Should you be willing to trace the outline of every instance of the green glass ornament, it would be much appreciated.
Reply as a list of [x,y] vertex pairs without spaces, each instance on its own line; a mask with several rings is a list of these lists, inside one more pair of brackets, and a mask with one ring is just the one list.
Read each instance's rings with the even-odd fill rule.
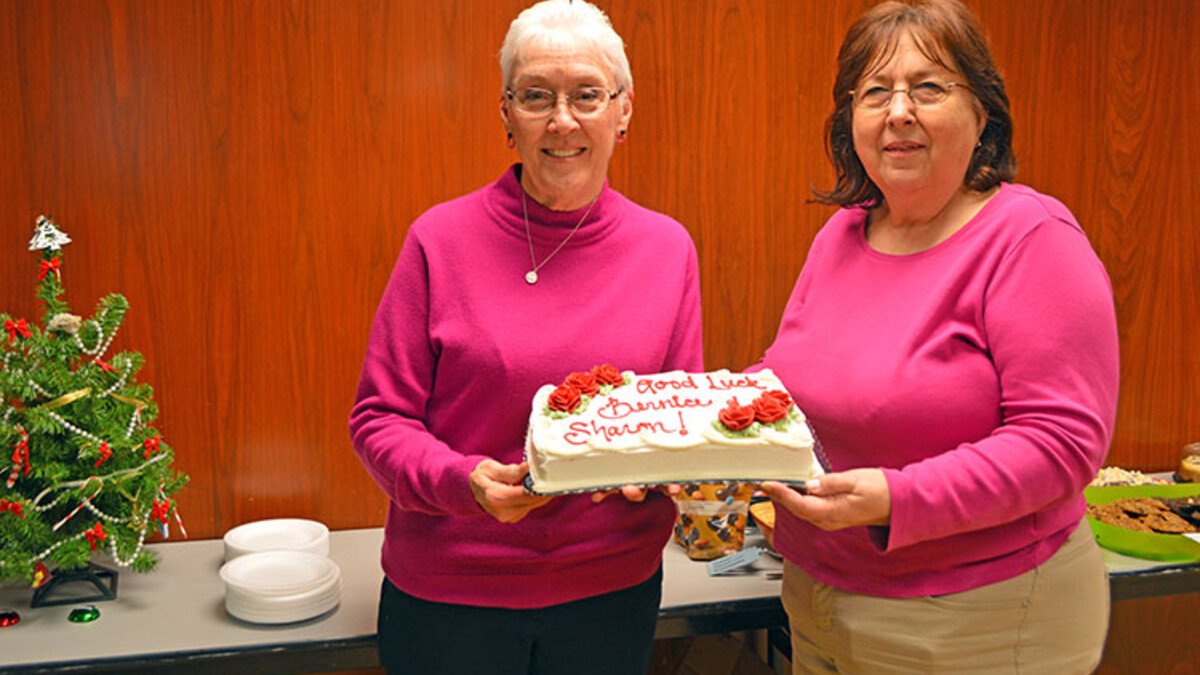
[[75,623],[88,623],[97,620],[100,616],[100,612],[98,608],[92,605],[74,608],[68,615],[68,621]]

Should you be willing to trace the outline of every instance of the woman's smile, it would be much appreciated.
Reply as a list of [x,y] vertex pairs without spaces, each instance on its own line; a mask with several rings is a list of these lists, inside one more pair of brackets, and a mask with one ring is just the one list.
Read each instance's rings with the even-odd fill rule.
[[919,150],[924,149],[925,145],[912,141],[898,141],[887,144],[884,148],[884,151],[893,155],[907,155]]
[[583,154],[586,150],[586,148],[544,148],[542,152],[551,156],[551,157],[563,159],[575,157]]

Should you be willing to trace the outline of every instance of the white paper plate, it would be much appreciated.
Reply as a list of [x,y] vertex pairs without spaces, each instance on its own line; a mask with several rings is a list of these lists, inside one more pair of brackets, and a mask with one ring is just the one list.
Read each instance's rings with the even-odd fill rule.
[[322,601],[301,606],[272,610],[264,610],[250,606],[232,605],[227,602],[226,608],[229,614],[244,621],[265,624],[281,624],[297,622],[319,616],[329,611],[338,605],[340,601],[340,593]]
[[321,612],[341,600],[341,592],[328,593],[320,597],[308,601],[272,606],[265,606],[252,602],[238,600],[232,597],[226,599],[226,608],[235,615],[241,617],[251,614],[264,617],[268,616],[289,617],[308,614],[312,615]]
[[329,532],[327,526],[317,521],[302,519],[272,519],[250,522],[229,530],[224,536],[225,562],[249,553],[277,550],[305,551],[327,556],[329,549]]
[[337,574],[326,581],[307,589],[293,593],[282,594],[270,593],[264,593],[226,584],[225,600],[264,608],[297,605],[312,601],[319,601],[330,595],[335,595],[341,593],[342,583],[341,575]]
[[228,593],[225,599],[225,607],[229,613],[244,620],[257,621],[269,620],[282,622],[303,620],[322,613],[340,602],[343,587],[339,583],[316,596],[306,597],[270,598],[271,602],[264,602],[266,598],[247,598]]
[[285,595],[305,592],[320,586],[336,576],[340,577],[340,570],[334,562],[327,557],[313,553],[297,551],[268,551],[240,556],[223,565],[218,572],[224,584],[252,593],[266,595]]

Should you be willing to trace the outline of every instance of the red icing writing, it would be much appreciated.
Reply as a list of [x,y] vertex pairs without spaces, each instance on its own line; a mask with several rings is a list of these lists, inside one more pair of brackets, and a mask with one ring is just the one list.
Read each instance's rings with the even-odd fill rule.
[[657,380],[644,379],[636,381],[636,391],[642,394],[657,393],[668,389],[677,390],[687,389],[698,390],[699,388],[690,374],[687,377],[681,380]]
[[766,386],[758,382],[751,376],[745,375],[732,379],[721,378],[706,374],[705,376],[709,384],[712,389],[721,391],[730,390],[738,388],[752,388],[766,391]]
[[606,442],[610,442],[615,438],[627,435],[638,434],[644,431],[671,434],[687,435],[682,413],[677,413],[681,428],[676,429],[669,427],[664,421],[631,423],[608,425],[601,424],[595,421],[589,422],[574,422],[569,425],[569,430],[564,436],[564,440],[571,445],[585,445],[591,436],[602,436]]
[[596,410],[597,416],[606,419],[620,419],[639,412],[676,409],[699,408],[711,406],[713,402],[709,400],[690,398],[680,398],[678,393],[667,398],[656,400],[628,402],[619,399],[615,396],[610,396],[605,404]]

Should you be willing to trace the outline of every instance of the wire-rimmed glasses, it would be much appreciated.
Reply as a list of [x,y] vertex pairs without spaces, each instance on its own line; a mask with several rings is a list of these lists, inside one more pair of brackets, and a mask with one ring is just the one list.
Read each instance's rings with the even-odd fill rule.
[[537,116],[550,114],[556,107],[560,98],[565,98],[571,111],[578,116],[592,116],[602,113],[613,99],[623,93],[623,89],[610,91],[602,87],[582,87],[565,94],[538,87],[523,87],[516,89],[506,89],[506,95],[514,104],[517,109],[526,114]]
[[851,90],[849,93],[856,106],[862,109],[874,111],[881,110],[889,106],[895,93],[902,93],[908,96],[917,108],[927,108],[937,106],[946,100],[957,87],[969,91],[969,87],[965,84],[954,82],[942,82],[934,80],[920,82],[907,88],[889,88],[878,85],[859,90]]

